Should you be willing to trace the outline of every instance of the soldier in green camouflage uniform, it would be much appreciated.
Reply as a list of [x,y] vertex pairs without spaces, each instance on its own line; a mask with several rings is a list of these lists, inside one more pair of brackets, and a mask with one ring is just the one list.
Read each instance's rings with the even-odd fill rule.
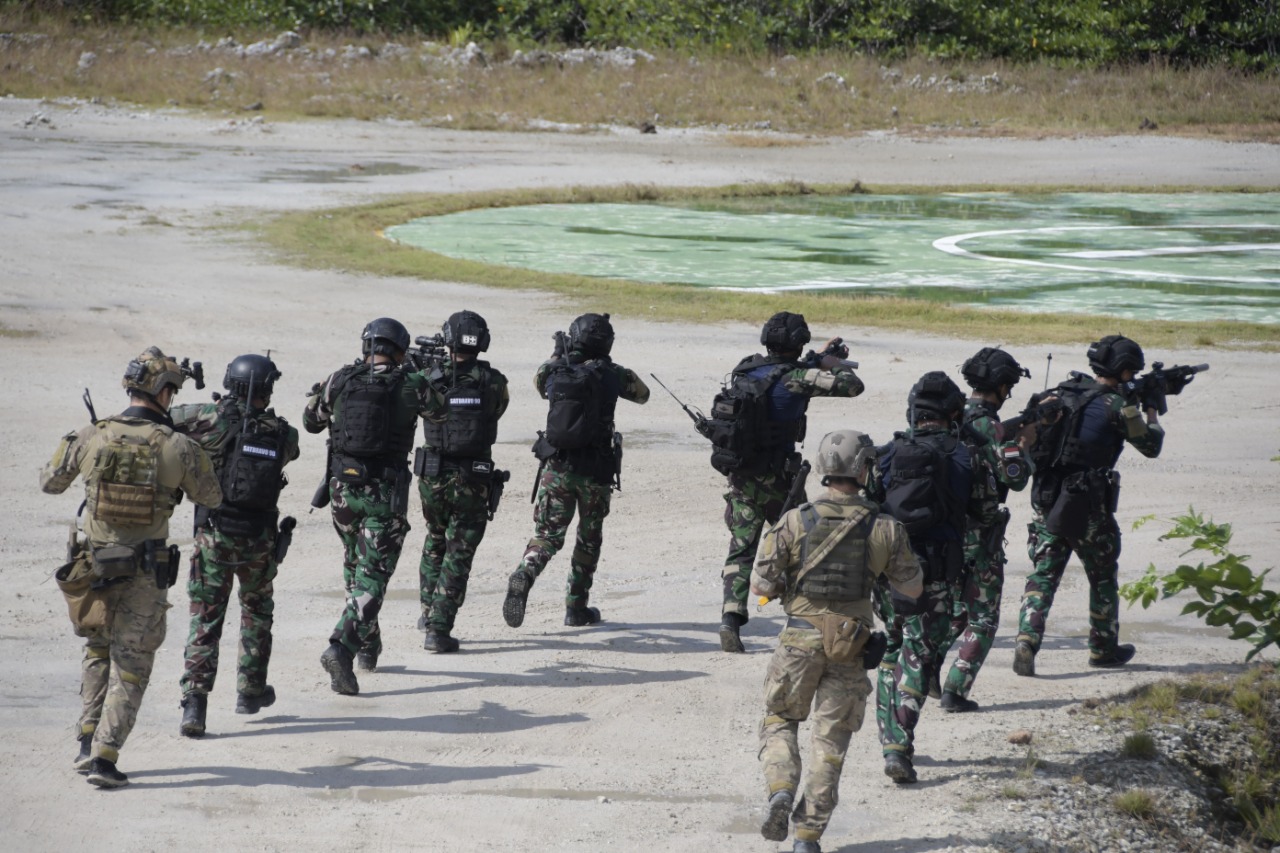
[[132,401],[128,409],[64,436],[55,454],[39,476],[42,492],[62,494],[78,476],[85,480],[84,537],[75,539],[69,563],[58,571],[58,580],[71,605],[73,593],[92,607],[72,614],[76,634],[86,638],[82,670],[82,709],[78,730],[80,749],[74,766],[95,786],[113,788],[128,784],[127,776],[115,767],[120,752],[134,725],[166,627],[167,591],[176,569],[176,548],[166,545],[170,515],[183,493],[204,506],[217,507],[221,501],[220,486],[209,457],[192,440],[174,432],[167,411],[185,377],[183,367],[153,346],[131,361],[122,382]]
[[778,521],[800,461],[795,442],[803,438],[805,415],[811,397],[856,397],[864,391],[864,384],[849,365],[841,360],[848,353],[838,338],[828,342],[823,355],[801,360],[802,346],[810,340],[810,331],[802,315],[779,311],[764,324],[760,338],[768,353],[746,357],[732,371],[748,380],[769,381],[769,417],[776,433],[752,444],[757,448],[744,459],[742,469],[727,472],[724,520],[730,534],[730,544],[722,572],[723,597],[720,636],[722,651],[737,653],[744,652],[739,630],[749,619],[748,597],[750,577],[760,535],[766,523]]
[[[1021,377],[1030,375],[1011,355],[995,348],[984,348],[964,363],[962,374],[974,392],[965,405],[961,437],[980,460],[986,475],[975,479],[973,499],[981,506],[977,521],[968,525],[963,548],[969,578],[961,595],[956,598],[949,634],[943,645],[944,652],[959,640],[957,655],[942,686],[940,706],[947,713],[975,711],[979,705],[967,696],[990,650],[998,628],[1005,566],[1004,537],[1010,513],[1003,505],[1010,490],[1021,491],[1027,484],[1031,469],[1017,435],[1011,433],[1007,441],[997,413]],[[1023,443],[1029,442],[1034,433],[1034,422],[1022,428]]]
[[1081,559],[1089,585],[1089,664],[1096,667],[1119,667],[1131,660],[1136,650],[1132,644],[1118,644],[1118,560],[1122,538],[1115,516],[1120,480],[1113,470],[1126,442],[1150,459],[1160,455],[1165,433],[1158,421],[1157,406],[1148,400],[1129,401],[1119,392],[1120,384],[1131,380],[1146,364],[1138,343],[1119,335],[1106,337],[1090,346],[1087,356],[1096,380],[1078,373],[1051,392],[1065,407],[1056,425],[1041,428],[1032,452],[1036,466],[1031,493],[1034,516],[1029,526],[1028,552],[1034,566],[1025,586],[1013,667],[1017,675],[1035,676],[1035,658],[1043,638],[1047,616],[1072,551]]
[[371,321],[362,332],[364,357],[317,383],[303,413],[303,425],[310,433],[330,432],[328,492],[317,496],[319,501],[330,500],[333,524],[344,546],[343,576],[348,598],[321,660],[335,692],[354,696],[360,691],[352,665],[354,656],[363,670],[374,671],[382,648],[378,615],[409,528],[407,513],[412,474],[407,462],[418,418],[443,413],[445,403],[426,378],[406,357],[410,341],[406,327],[389,317]]
[[[761,835],[776,842],[786,839],[788,817],[795,825],[794,853],[820,853],[819,843],[838,800],[839,781],[851,735],[861,728],[871,688],[866,668],[876,666],[875,653],[866,644],[874,624],[869,596],[879,576],[908,598],[922,594],[922,572],[901,524],[885,515],[863,492],[876,451],[870,437],[850,429],[827,434],[820,443],[813,466],[828,489],[820,498],[788,512],[762,537],[751,579],[751,592],[766,597],[781,597],[788,617],[765,679],[766,714],[760,726],[760,752],[769,800]],[[809,773],[803,797],[794,804],[802,772],[798,740],[798,725],[811,715],[813,719]]]
[[441,340],[449,351],[448,361],[433,368],[429,379],[442,392],[449,406],[444,417],[423,420],[425,443],[416,457],[422,509],[427,530],[420,564],[421,628],[426,631],[423,648],[436,653],[456,652],[460,643],[451,634],[458,610],[464,602],[474,554],[484,535],[490,513],[491,490],[502,488],[493,478],[507,475],[494,469],[491,447],[496,440],[498,423],[510,402],[506,376],[476,356],[489,347],[490,334],[484,318],[472,311],[454,313],[443,325]]
[[223,384],[229,393],[214,402],[175,407],[170,411],[176,430],[189,436],[210,454],[223,487],[224,503],[217,511],[197,507],[195,545],[188,584],[191,618],[181,682],[183,715],[179,733],[196,738],[205,733],[208,694],[212,692],[218,668],[219,647],[233,585],[238,580],[241,624],[237,670],[237,713],[251,714],[275,702],[275,691],[266,681],[272,646],[273,582],[278,570],[278,495],[284,483],[283,467],[299,455],[297,430],[268,408],[278,371],[269,357],[247,353],[228,364]]
[[564,546],[567,532],[576,510],[579,517],[566,594],[566,626],[592,625],[602,620],[599,609],[588,604],[602,543],[603,522],[609,512],[611,493],[621,462],[621,435],[614,431],[614,411],[618,398],[642,405],[649,399],[649,387],[631,370],[613,362],[609,355],[615,337],[608,314],[583,314],[572,323],[566,343],[557,334],[557,351],[536,370],[535,385],[542,398],[551,400],[547,428],[532,448],[542,463],[536,488],[534,515],[535,532],[510,580],[503,606],[504,619],[511,628],[523,624],[528,593],[552,557]]

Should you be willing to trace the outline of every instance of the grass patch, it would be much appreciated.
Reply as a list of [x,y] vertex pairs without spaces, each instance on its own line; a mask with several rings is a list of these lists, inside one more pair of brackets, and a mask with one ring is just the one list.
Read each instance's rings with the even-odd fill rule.
[[[722,127],[832,136],[885,129],[908,133],[1020,136],[1133,133],[1153,121],[1161,134],[1272,142],[1280,135],[1273,74],[1244,74],[1220,66],[1180,69],[1161,61],[1088,70],[1069,63],[1016,63],[1000,60],[940,60],[919,56],[888,61],[838,50],[803,52],[784,58],[765,52],[707,49],[684,52],[656,49],[653,58],[628,67],[561,62],[524,66],[508,63],[517,46],[503,42],[485,44],[488,64],[459,65],[440,59],[445,48],[405,35],[374,33],[359,35],[309,30],[301,47],[258,56],[195,45],[229,35],[241,45],[275,37],[275,30],[107,26],[57,15],[28,16],[24,3],[0,5],[0,31],[20,34],[5,46],[0,71],[0,95],[117,99],[150,107],[170,106],[237,114],[250,109],[272,121],[306,118],[395,119],[463,129],[527,129],[548,121],[578,126],[635,126],[653,120],[659,127]],[[84,52],[97,54],[91,65],[79,64]]]
[[1117,810],[1136,818],[1147,819],[1153,816],[1156,811],[1156,803],[1154,798],[1149,792],[1139,789],[1134,789],[1116,795],[1112,802]]
[[1122,745],[1121,750],[1121,756],[1128,758],[1146,760],[1154,759],[1158,753],[1155,740],[1148,732],[1142,731],[1128,735]]
[[1000,793],[1003,798],[1013,800],[1023,800],[1027,799],[1027,794],[1018,786],[1010,783],[1002,786]]
[[[1087,342],[1114,330],[1116,318],[1077,314],[1061,315],[963,307],[940,302],[850,293],[789,293],[784,296],[720,291],[706,288],[547,273],[451,258],[432,252],[393,244],[381,237],[382,229],[414,219],[481,207],[598,202],[652,202],[751,197],[758,198],[808,194],[836,195],[871,191],[859,184],[814,186],[795,182],[714,187],[659,188],[650,186],[580,187],[401,197],[364,206],[289,213],[257,226],[267,243],[286,261],[309,268],[353,270],[377,275],[468,282],[499,288],[535,289],[562,295],[581,311],[608,311],[614,315],[687,322],[758,322],[782,307],[839,328],[864,327],[923,332],[975,340],[1046,344]],[[1203,347],[1202,340],[1244,344],[1261,350],[1280,350],[1280,327],[1227,321],[1178,322],[1124,320],[1125,332],[1148,348]],[[921,192],[920,188],[892,186],[873,190],[888,193]],[[1081,191],[1082,187],[1038,187],[1035,192]],[[928,192],[962,192],[973,187],[936,187]]]

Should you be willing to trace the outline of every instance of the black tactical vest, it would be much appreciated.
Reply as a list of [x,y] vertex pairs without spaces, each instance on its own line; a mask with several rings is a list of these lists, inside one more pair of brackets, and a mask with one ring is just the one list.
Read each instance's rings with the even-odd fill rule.
[[223,508],[252,512],[274,512],[285,481],[283,475],[290,429],[284,418],[278,418],[274,430],[252,416],[245,424],[243,413],[234,398],[224,398],[219,405],[219,416],[228,424],[228,433],[216,460],[220,484],[223,492]]
[[438,386],[448,380],[454,382],[445,394],[448,409],[445,421],[438,423],[424,419],[423,432],[425,445],[446,457],[487,458],[497,437],[498,423],[497,411],[500,400],[491,385],[487,362],[477,362],[479,369],[458,375],[452,371],[446,372],[438,368],[431,373],[432,384]]
[[330,433],[334,453],[362,459],[376,459],[385,458],[389,461],[402,461],[413,447],[415,413],[408,411],[404,397],[405,368],[399,367],[385,371],[374,371],[372,364],[362,363],[345,368],[339,378]]

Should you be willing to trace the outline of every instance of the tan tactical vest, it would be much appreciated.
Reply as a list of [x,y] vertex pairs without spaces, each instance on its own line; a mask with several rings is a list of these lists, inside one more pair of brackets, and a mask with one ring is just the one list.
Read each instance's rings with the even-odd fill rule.
[[[869,599],[874,585],[874,578],[868,566],[868,540],[879,512],[864,505],[844,505],[825,500],[820,500],[802,507],[799,513],[805,534],[800,546],[802,570],[796,581],[795,593],[810,599],[834,601],[853,601]],[[856,514],[861,516],[812,568],[804,569],[819,552],[826,549],[829,539]]]
[[86,478],[86,511],[95,521],[112,527],[135,528],[151,526],[168,515],[176,504],[173,493],[159,485],[160,458],[166,434],[156,425],[137,427],[104,420],[97,423],[98,433],[94,442],[97,447],[92,468]]

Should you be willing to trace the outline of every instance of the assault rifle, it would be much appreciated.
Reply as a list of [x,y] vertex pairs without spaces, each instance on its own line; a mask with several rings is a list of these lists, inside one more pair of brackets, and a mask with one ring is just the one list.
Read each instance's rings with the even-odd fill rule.
[[842,366],[852,370],[860,368],[858,362],[848,360],[849,351],[848,346],[844,344],[842,338],[838,337],[833,339],[820,354],[811,349],[803,358],[802,362],[809,368],[820,368],[823,357],[834,356],[839,362],[838,366]]
[[417,349],[411,349],[406,352],[406,358],[417,371],[429,371],[434,368],[439,367],[449,359],[448,348],[441,333],[433,336],[418,336],[414,340]]
[[1166,369],[1162,362],[1153,362],[1151,372],[1119,384],[1119,390],[1122,395],[1131,400],[1140,401],[1144,407],[1154,408],[1160,416],[1167,413],[1167,395],[1179,395],[1192,380],[1197,373],[1208,371],[1211,366],[1207,363],[1192,366],[1176,365]]
[[181,375],[195,379],[195,386],[197,390],[203,390],[205,386],[203,367],[202,362],[197,361],[193,363],[189,358],[183,358],[179,364]]
[[1058,397],[1042,392],[1033,395],[1021,413],[1014,417],[1000,422],[1000,436],[1007,437],[1015,434],[1026,426],[1033,423],[1045,424],[1054,422],[1060,414],[1063,408],[1062,400]]
[[570,347],[569,337],[564,331],[555,331],[553,335],[554,346],[553,351],[553,358],[560,358],[568,354]]
[[710,438],[710,428],[708,420],[704,414],[681,401],[655,374],[651,373],[651,377],[670,395],[691,419],[695,426],[697,432],[705,437]]
[[785,501],[779,513],[780,517],[800,502],[805,493],[805,486],[812,467],[810,461],[804,460],[800,464],[793,478]]

